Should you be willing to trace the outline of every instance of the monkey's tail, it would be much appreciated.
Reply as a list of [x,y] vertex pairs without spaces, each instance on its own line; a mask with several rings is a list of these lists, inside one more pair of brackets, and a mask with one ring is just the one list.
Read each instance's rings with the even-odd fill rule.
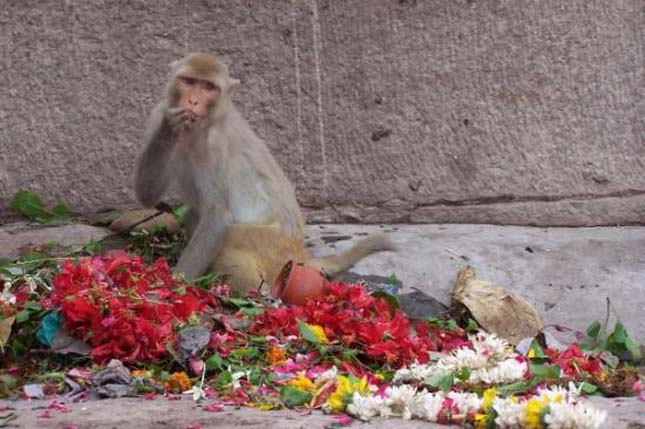
[[314,267],[331,276],[346,270],[368,255],[381,251],[395,251],[399,249],[386,234],[378,234],[370,236],[359,241],[347,250],[339,254],[320,257],[310,259],[307,265]]

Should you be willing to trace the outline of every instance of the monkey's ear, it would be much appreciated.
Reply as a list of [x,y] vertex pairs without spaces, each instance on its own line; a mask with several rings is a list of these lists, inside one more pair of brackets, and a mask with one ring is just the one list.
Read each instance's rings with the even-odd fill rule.
[[237,79],[230,79],[229,82],[227,91],[230,98],[231,97],[236,93],[238,86],[239,88],[240,81]]

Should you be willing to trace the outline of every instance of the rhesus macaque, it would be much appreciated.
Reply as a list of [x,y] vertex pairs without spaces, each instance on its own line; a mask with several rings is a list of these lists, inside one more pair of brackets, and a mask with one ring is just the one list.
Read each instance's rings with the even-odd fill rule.
[[345,270],[370,253],[382,250],[395,250],[393,243],[385,235],[377,235],[364,239],[345,252],[338,255],[311,259],[304,248],[303,218],[292,186],[267,147],[235,108],[231,101],[239,82],[229,76],[228,68],[213,55],[202,53],[193,53],[171,64],[170,76],[163,97],[150,114],[145,135],[145,148],[138,162],[135,178],[136,195],[144,206],[154,206],[161,198],[171,180],[177,181],[181,197],[189,207],[186,219],[186,228],[189,241],[180,258],[176,270],[192,280],[204,274],[210,268],[229,277],[231,286],[243,292],[263,285],[272,286],[282,268],[288,260],[317,267],[330,275]]

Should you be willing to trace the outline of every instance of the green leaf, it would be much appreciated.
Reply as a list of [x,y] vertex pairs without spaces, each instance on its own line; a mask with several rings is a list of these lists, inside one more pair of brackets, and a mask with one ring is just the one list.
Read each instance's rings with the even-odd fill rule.
[[172,213],[174,217],[177,221],[182,221],[187,212],[188,212],[189,208],[186,204],[183,204],[178,207],[172,211]]
[[246,299],[240,298],[231,298],[227,301],[237,306],[237,307],[241,307],[256,306],[253,302]]
[[594,340],[596,340],[601,329],[601,326],[600,322],[596,320],[587,327],[586,332],[587,335]]
[[479,324],[473,319],[471,318],[469,318],[467,325],[465,329],[467,332],[471,332],[478,331],[480,328]]
[[51,209],[51,212],[54,216],[55,217],[59,219],[64,220],[69,218],[69,209],[65,206],[61,204],[58,204]]
[[300,390],[295,388],[291,386],[285,386],[280,389],[280,396],[283,402],[287,407],[291,407],[305,404],[310,402],[313,397],[311,393]]
[[321,344],[321,340],[317,337],[307,324],[298,319],[297,318],[297,323],[299,331],[300,334],[302,338],[309,342],[317,344]]
[[628,336],[625,341],[625,346],[626,350],[630,353],[633,361],[637,361],[641,359],[641,354],[639,348],[633,340]]
[[248,377],[248,382],[255,386],[258,386],[262,380],[262,375],[260,372],[256,371],[253,371]]
[[206,289],[208,288],[215,283],[219,282],[219,277],[220,277],[218,273],[212,273],[212,272],[208,274],[199,278],[194,281],[194,285],[202,289]]
[[501,396],[505,396],[520,393],[528,392],[534,389],[538,385],[543,381],[536,378],[528,381],[522,381],[503,385],[497,388],[498,391]]
[[531,352],[532,351],[534,356],[530,359],[541,360],[548,358],[544,351],[537,341],[534,338],[529,348],[529,352]]
[[30,191],[20,190],[14,196],[10,204],[11,208],[21,214],[33,220],[40,221],[48,221],[54,219],[66,220],[69,216],[69,210],[62,204],[57,205],[50,210],[47,210],[38,195]]
[[532,364],[531,363],[530,368],[531,373],[535,379],[541,379],[539,380],[559,378],[560,374],[560,367],[556,365]]
[[394,285],[400,285],[401,283],[395,273],[391,273],[389,277],[388,275],[387,281],[387,284]]
[[29,320],[31,312],[28,310],[22,310],[16,314],[16,323],[21,324],[19,323],[23,323]]
[[40,303],[33,301],[28,301],[24,304],[24,308],[27,310],[35,311],[39,311],[41,310],[41,306]]
[[222,388],[227,386],[231,384],[232,382],[232,374],[231,372],[227,370],[220,373],[216,379],[214,383],[215,387],[218,388]]
[[463,369],[456,374],[456,376],[459,380],[464,381],[464,382],[468,380],[471,374],[471,372],[469,368],[468,367],[464,367]]
[[433,376],[426,380],[427,384],[433,387],[438,387],[442,392],[447,393],[451,388],[454,382],[454,377],[450,374],[443,375],[437,374]]
[[266,337],[262,336],[259,336],[249,335],[248,338],[250,342],[254,344],[258,344],[263,345],[261,344],[266,344],[267,340]]
[[265,309],[264,309],[260,307],[243,307],[238,311],[243,315],[249,317],[254,317],[259,316],[265,312]]
[[622,323],[618,321],[615,325],[613,332],[609,335],[608,339],[610,343],[619,344],[624,345],[627,335],[626,329]]
[[228,357],[231,359],[236,359],[247,358],[251,359],[256,357],[260,355],[259,350],[255,347],[249,347],[245,348],[233,350]]
[[224,365],[224,361],[222,357],[218,353],[214,353],[210,358],[205,361],[205,365],[207,370],[220,370],[222,369]]
[[595,385],[587,382],[582,382],[579,387],[580,387],[581,392],[582,392],[588,395],[594,394],[598,389],[599,388]]
[[32,192],[24,190],[19,190],[14,196],[9,206],[14,210],[30,218],[47,217],[49,214],[45,211],[44,206],[38,195]]

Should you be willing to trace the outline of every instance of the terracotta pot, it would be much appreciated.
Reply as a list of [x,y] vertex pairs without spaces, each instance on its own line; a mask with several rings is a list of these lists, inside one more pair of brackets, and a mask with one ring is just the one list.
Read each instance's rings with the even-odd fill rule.
[[300,264],[295,264],[290,260],[283,268],[272,289],[272,294],[276,297],[289,304],[298,305],[304,305],[310,299],[316,299],[324,295],[326,290],[327,280],[321,272],[314,268],[305,266]]

